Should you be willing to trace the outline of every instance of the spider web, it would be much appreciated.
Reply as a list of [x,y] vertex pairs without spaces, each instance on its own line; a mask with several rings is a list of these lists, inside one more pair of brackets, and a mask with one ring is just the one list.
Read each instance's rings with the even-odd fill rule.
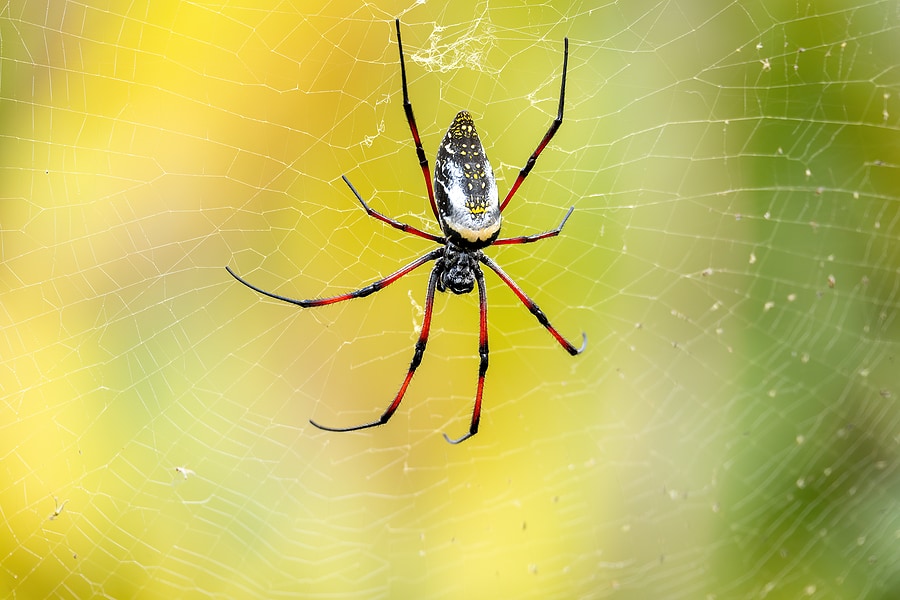
[[[894,0],[574,3],[273,3],[262,9],[236,3],[45,3],[26,0],[2,6],[0,76],[0,390],[0,594],[11,597],[188,597],[891,598],[900,593],[900,480],[898,476],[900,309],[900,9]],[[307,419],[337,426],[366,422],[384,411],[408,366],[422,316],[427,267],[369,298],[306,311],[259,297],[226,275],[226,264],[261,287],[298,298],[342,293],[391,272],[434,246],[367,217],[339,178],[345,173],[375,209],[436,233],[401,105],[393,18],[402,18],[411,96],[429,160],[456,110],[472,111],[504,194],[555,114],[564,36],[571,40],[565,122],[504,214],[504,236],[549,230],[575,205],[562,236],[530,245],[487,249],[568,338],[589,335],[587,351],[574,359],[561,350],[505,286],[488,271],[491,358],[480,434],[460,446],[447,445],[440,434],[461,435],[468,427],[477,369],[477,297],[438,294],[429,349],[402,406],[388,426],[346,435],[319,431]]]

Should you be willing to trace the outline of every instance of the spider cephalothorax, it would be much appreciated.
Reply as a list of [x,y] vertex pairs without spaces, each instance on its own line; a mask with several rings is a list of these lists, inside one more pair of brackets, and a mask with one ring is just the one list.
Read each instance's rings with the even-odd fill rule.
[[552,326],[544,313],[528,296],[482,249],[492,245],[525,244],[557,236],[572,212],[571,207],[557,228],[543,233],[510,238],[498,238],[501,224],[501,213],[533,167],[538,157],[562,123],[569,39],[565,40],[562,78],[557,116],[519,174],[502,203],[498,202],[496,182],[470,114],[466,111],[458,112],[437,151],[433,182],[431,178],[408,95],[399,19],[395,21],[400,59],[403,105],[425,182],[432,211],[442,230],[443,236],[431,234],[386,216],[370,208],[346,177],[344,181],[369,215],[397,229],[440,244],[434,249],[394,273],[360,289],[333,297],[299,300],[266,291],[246,281],[228,267],[228,272],[241,283],[263,295],[306,308],[327,305],[375,293],[427,262],[436,261],[428,281],[423,322],[407,374],[393,401],[378,419],[359,425],[344,427],[329,427],[310,421],[317,428],[332,431],[354,431],[386,424],[397,409],[424,354],[430,331],[435,291],[465,294],[479,288],[479,367],[475,401],[469,431],[456,439],[444,436],[451,443],[458,443],[478,433],[484,382],[488,364],[487,300],[484,276],[480,265],[486,265],[503,281],[564,349],[572,355],[579,354],[587,344],[585,335],[581,348],[576,348]]
[[479,261],[482,256],[481,250],[466,251],[461,249],[452,242],[448,241],[446,248],[442,257],[438,259],[435,269],[439,271],[437,283],[437,289],[442,292],[448,289],[456,294],[465,294],[470,292],[474,289],[476,272],[480,272]]

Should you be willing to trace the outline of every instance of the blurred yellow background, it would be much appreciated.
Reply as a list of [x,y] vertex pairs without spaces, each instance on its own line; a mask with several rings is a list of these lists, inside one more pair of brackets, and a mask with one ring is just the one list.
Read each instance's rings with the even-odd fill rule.
[[[120,6],[25,1],[8,3],[0,19],[0,391],[0,595],[12,597],[180,597],[759,598],[888,598],[900,592],[897,372],[900,236],[900,21],[894,1],[801,5],[779,2],[561,3],[246,3],[135,2]],[[422,318],[427,266],[369,298],[307,311],[260,297],[227,276],[225,264],[265,289],[300,299],[342,293],[394,271],[433,246],[367,217],[340,178],[345,174],[375,209],[437,234],[401,104],[394,17],[401,17],[411,98],[429,161],[455,112],[471,110],[504,194],[555,115],[564,37],[571,39],[565,122],[504,215],[504,236],[553,229],[572,204],[576,210],[558,239],[488,250],[569,339],[590,338],[584,355],[568,357],[494,275],[488,272],[491,360],[480,434],[456,448],[445,443],[468,428],[477,370],[477,298],[438,295],[429,349],[402,405],[388,426],[347,434],[318,431],[307,420],[349,426],[380,416],[403,379]]]

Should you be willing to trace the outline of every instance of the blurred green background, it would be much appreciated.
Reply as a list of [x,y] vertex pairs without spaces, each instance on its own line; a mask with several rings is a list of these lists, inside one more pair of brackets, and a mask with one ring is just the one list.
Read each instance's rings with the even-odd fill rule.
[[[896,1],[540,3],[181,3],[45,3],[7,2],[0,17],[0,506],[0,595],[16,598],[175,597],[893,598],[900,594],[900,374],[900,191],[900,12]],[[371,420],[387,407],[407,367],[422,315],[427,267],[368,299],[307,311],[263,299],[227,276],[226,264],[265,289],[300,298],[341,293],[395,270],[432,246],[368,218],[339,178],[345,173],[376,209],[436,233],[403,112],[393,18],[402,18],[411,98],[429,160],[455,112],[471,110],[504,193],[555,115],[564,37],[571,39],[565,123],[504,215],[505,236],[552,229],[572,204],[576,210],[559,238],[487,251],[534,297],[564,336],[590,338],[584,355],[568,357],[492,273],[488,277],[491,355],[480,434],[456,448],[442,440],[467,430],[477,370],[477,298],[439,295],[427,355],[399,411],[387,426],[352,434],[322,433],[307,420],[345,426]]]

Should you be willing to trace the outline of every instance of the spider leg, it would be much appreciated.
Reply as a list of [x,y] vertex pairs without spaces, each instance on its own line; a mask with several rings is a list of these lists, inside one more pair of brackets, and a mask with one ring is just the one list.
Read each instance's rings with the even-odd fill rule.
[[342,176],[344,181],[362,205],[368,215],[381,221],[403,232],[412,234],[437,243],[446,243],[443,237],[430,234],[407,224],[388,217],[377,211],[369,207],[355,188],[350,182],[346,176]]
[[574,207],[570,207],[559,226],[553,230],[538,234],[523,236],[508,238],[501,238],[494,241],[492,245],[503,245],[522,244],[534,242],[544,239],[557,236],[561,231],[567,220],[574,210]]
[[526,307],[536,318],[541,325],[546,328],[549,332],[570,355],[576,355],[580,353],[585,349],[587,341],[587,336],[583,333],[583,342],[580,348],[576,348],[567,340],[552,326],[544,313],[530,297],[501,269],[497,263],[485,255],[482,255],[479,260],[493,270],[500,278],[514,293]]
[[420,139],[417,126],[413,112],[412,106],[409,100],[403,50],[400,31],[400,22],[398,17],[395,21],[400,61],[403,101],[403,106],[415,145],[417,155],[426,185],[431,208],[436,219],[438,219],[438,212],[436,204],[428,161]]
[[480,420],[483,390],[485,377],[488,367],[488,355],[489,357],[487,326],[487,303],[485,283],[483,274],[480,268],[476,266],[474,270],[479,292],[480,323],[479,332],[479,354],[480,360],[477,387],[474,407],[469,431],[461,437],[452,440],[445,432],[444,437],[450,444],[457,444],[471,437],[477,433]]
[[426,303],[423,321],[419,337],[415,345],[414,355],[405,378],[396,396],[392,402],[377,420],[360,425],[348,427],[336,427],[324,426],[310,419],[310,423],[320,429],[338,432],[354,431],[378,426],[387,423],[399,406],[414,375],[423,357],[429,335],[433,309],[435,290],[440,269],[437,265],[432,271],[429,279],[426,297]]
[[568,38],[564,39],[564,55],[562,79],[559,99],[558,114],[547,131],[543,138],[522,169],[510,190],[500,206],[500,211],[502,212],[522,183],[534,166],[539,156],[555,134],[562,122],[563,118],[568,52]]
[[437,259],[443,254],[444,248],[440,247],[424,255],[395,272],[364,287],[344,294],[330,297],[304,300],[296,299],[276,294],[262,289],[250,283],[235,273],[230,267],[226,266],[226,271],[241,283],[251,289],[265,296],[305,308],[327,305],[355,298],[364,297],[376,292],[391,284],[428,261]]

